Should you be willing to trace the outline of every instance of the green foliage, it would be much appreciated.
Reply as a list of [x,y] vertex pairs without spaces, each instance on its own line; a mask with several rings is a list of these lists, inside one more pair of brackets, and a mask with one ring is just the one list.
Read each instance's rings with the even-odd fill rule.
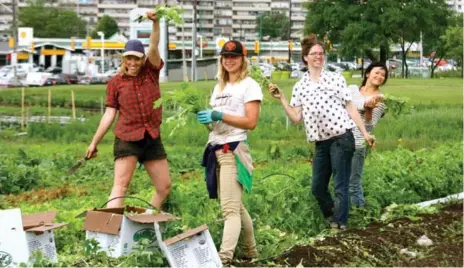
[[119,28],[117,23],[115,19],[112,17],[108,15],[104,15],[104,16],[98,19],[97,25],[93,31],[92,32],[92,37],[95,38],[99,38],[98,34],[98,31],[102,31],[104,34],[106,39],[112,36],[116,33],[119,32]]
[[385,208],[385,212],[381,215],[380,220],[384,222],[388,222],[394,219],[404,217],[414,218],[416,216],[420,214],[433,214],[438,212],[440,210],[436,207],[432,206],[426,207],[422,207],[417,205],[405,204],[399,204],[393,203]]
[[30,27],[34,28],[34,37],[53,38],[69,38],[74,36],[77,37],[85,37],[86,31],[86,21],[78,17],[74,11],[60,9],[55,7],[45,6],[48,1],[42,0],[28,2],[28,5],[19,9],[18,18],[20,28],[21,27]]
[[253,65],[251,66],[250,77],[252,78],[260,85],[261,89],[266,91],[268,89],[270,82],[265,76],[263,72],[259,66],[257,65]]
[[[183,23],[183,19],[181,16],[184,11],[181,7],[177,6],[178,5],[167,6],[163,4],[158,4],[160,5],[156,5],[154,12],[155,12],[158,19],[160,19],[165,18],[166,22],[167,23],[171,22],[177,26],[181,26]],[[148,19],[145,15],[141,15],[136,19],[133,21],[138,22],[140,22],[139,23]]]
[[458,70],[443,71],[437,72],[435,73],[434,77],[437,78],[463,78],[463,74],[462,69]]
[[448,9],[444,0],[435,1],[421,0],[416,1],[400,0],[371,0],[367,1],[322,0],[318,1],[312,1],[306,4],[308,11],[305,24],[305,34],[315,33],[321,38],[325,36],[334,44],[341,44],[338,49],[343,56],[359,56],[362,52],[373,61],[378,61],[378,57],[372,48],[380,47],[380,60],[385,61],[387,56],[389,44],[393,42],[398,42],[402,39],[406,42],[413,42],[418,41],[420,32],[426,33],[423,38],[434,38],[444,32],[444,23],[451,14]]
[[181,84],[181,89],[169,92],[166,97],[166,103],[174,103],[174,105],[178,107],[174,114],[166,120],[167,123],[174,122],[176,123],[175,127],[171,131],[170,135],[174,134],[178,129],[184,127],[187,123],[188,115],[193,113],[194,114],[207,107],[209,99],[204,90],[200,90],[193,87],[192,84],[186,83]]
[[463,48],[463,32],[462,19],[461,22],[461,26],[451,27],[447,29],[445,34],[442,38],[444,39],[445,43],[445,48],[447,51],[447,56],[448,56],[456,60],[458,67],[459,65],[462,69],[463,63],[463,52],[462,54]]
[[266,12],[258,17],[256,21],[256,32],[258,33],[262,32],[262,37],[268,37],[272,39],[284,40],[288,40],[289,36],[290,26],[290,21],[288,17],[284,13]]
[[16,194],[21,192],[30,190],[40,184],[38,178],[40,159],[29,157],[23,149],[19,149],[16,155],[8,157],[5,155],[0,155],[0,194],[9,194],[11,193]]
[[403,113],[408,113],[411,111],[406,108],[412,108],[407,106],[409,99],[404,97],[399,97],[393,96],[389,94],[385,94],[385,97],[383,101],[387,107],[386,110],[394,116],[397,116]]

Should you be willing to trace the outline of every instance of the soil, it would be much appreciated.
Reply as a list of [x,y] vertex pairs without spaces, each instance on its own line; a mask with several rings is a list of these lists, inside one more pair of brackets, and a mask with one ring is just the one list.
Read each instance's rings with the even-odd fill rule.
[[[446,206],[435,214],[424,214],[417,217],[405,217],[394,220],[389,223],[373,223],[362,229],[351,229],[337,232],[325,237],[316,239],[311,245],[297,245],[277,257],[251,262],[234,263],[234,266],[242,267],[273,266],[293,266],[316,267],[340,266],[425,267],[463,267],[463,203]],[[415,242],[424,234],[434,243],[429,246],[420,246]],[[408,251],[402,254],[401,251]]]

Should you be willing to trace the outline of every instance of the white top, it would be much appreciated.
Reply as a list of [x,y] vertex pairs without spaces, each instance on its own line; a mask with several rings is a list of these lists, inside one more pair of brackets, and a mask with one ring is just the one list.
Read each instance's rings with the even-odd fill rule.
[[[368,132],[372,131],[380,119],[385,113],[386,105],[381,102],[373,109],[372,114],[372,120],[366,120],[365,116],[364,103],[373,97],[379,95],[384,95],[382,94],[377,94],[366,96],[361,94],[359,90],[360,90],[358,86],[354,85],[350,85],[349,88],[352,94],[354,104],[360,113],[362,119]],[[364,141],[364,137],[358,127],[353,129],[353,133],[355,140],[355,145],[356,149],[363,148],[366,146]]]
[[[263,93],[258,83],[250,77],[248,77],[241,81],[233,84],[227,83],[224,89],[220,93],[219,84],[215,86],[210,102],[213,110],[222,112],[223,113],[235,116],[245,116],[245,103],[253,101],[263,101]],[[247,130],[231,126],[221,121],[217,121],[212,123],[213,130],[210,133],[208,143],[217,144],[222,144],[239,141],[243,141],[247,139]]]
[[356,126],[349,116],[345,107],[348,102],[352,100],[351,93],[346,86],[346,81],[341,74],[327,71],[323,69],[321,73],[319,81],[315,82],[310,81],[310,75],[309,71],[305,73],[301,79],[295,85],[293,89],[290,105],[294,107],[302,107],[302,113],[306,130],[307,139],[309,142],[326,140],[345,133],[347,129],[351,129]]

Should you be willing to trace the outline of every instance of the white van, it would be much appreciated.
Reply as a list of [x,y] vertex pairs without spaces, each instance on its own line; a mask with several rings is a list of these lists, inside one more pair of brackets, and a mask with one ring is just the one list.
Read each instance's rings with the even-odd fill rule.
[[53,73],[39,72],[29,72],[26,77],[25,84],[29,86],[44,86],[47,79],[53,75]]

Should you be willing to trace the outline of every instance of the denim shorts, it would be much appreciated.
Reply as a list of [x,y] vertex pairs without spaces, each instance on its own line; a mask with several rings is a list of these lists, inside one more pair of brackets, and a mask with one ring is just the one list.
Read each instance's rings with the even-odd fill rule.
[[122,157],[129,156],[136,156],[141,164],[145,161],[166,159],[167,157],[165,150],[160,137],[153,139],[146,131],[144,138],[138,141],[125,141],[120,139],[116,136],[114,143],[114,160]]

